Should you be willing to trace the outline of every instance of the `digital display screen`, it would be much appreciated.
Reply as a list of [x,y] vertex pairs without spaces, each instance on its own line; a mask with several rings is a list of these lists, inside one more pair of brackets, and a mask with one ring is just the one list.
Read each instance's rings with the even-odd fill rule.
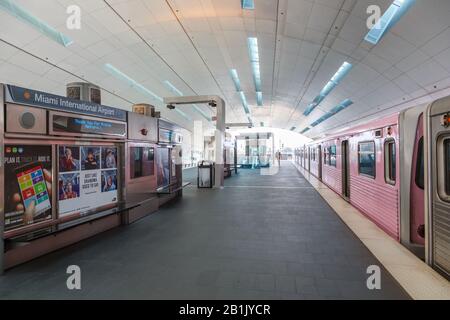
[[172,136],[173,132],[169,130],[160,128],[159,131],[159,142],[171,143],[172,141]]
[[56,132],[77,133],[84,134],[92,134],[99,135],[118,136],[122,137],[126,136],[126,124],[102,120],[95,120],[82,118],[78,117],[74,117],[58,115],[53,115],[53,130]]
[[51,205],[42,168],[39,164],[23,171],[19,171],[17,174],[17,178],[19,185],[24,206],[26,212],[31,206],[36,207],[33,211],[34,216],[37,216],[43,212],[51,208]]

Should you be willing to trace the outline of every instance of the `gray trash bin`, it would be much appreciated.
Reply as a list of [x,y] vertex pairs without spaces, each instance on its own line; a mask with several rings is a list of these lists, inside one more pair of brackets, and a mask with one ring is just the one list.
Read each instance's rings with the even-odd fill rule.
[[198,173],[197,184],[198,188],[211,188],[214,186],[215,172],[215,163],[211,161],[202,161],[198,163]]

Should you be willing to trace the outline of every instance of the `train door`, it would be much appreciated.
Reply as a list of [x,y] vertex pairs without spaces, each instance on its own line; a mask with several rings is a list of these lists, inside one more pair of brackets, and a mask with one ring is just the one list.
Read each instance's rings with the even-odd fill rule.
[[317,146],[318,158],[318,176],[319,180],[322,180],[322,149],[321,145],[319,145]]
[[345,199],[349,199],[350,195],[350,181],[349,168],[350,170],[349,161],[349,147],[348,140],[344,140],[346,141],[343,141],[341,146],[342,172],[342,195]]
[[433,103],[429,108],[427,112],[429,126],[427,131],[430,135],[425,145],[425,149],[430,152],[425,152],[426,156],[425,174],[427,199],[427,215],[428,247],[427,258],[429,263],[437,270],[450,280],[450,170],[450,98],[445,98]]
[[307,166],[307,171],[310,172],[311,162],[311,147],[308,147],[308,151]]

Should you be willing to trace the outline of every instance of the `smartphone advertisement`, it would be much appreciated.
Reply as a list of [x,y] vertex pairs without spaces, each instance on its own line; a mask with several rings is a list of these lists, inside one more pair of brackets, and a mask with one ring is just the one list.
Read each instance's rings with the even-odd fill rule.
[[5,145],[5,155],[4,159],[5,165],[5,230],[9,230],[50,219],[51,219],[51,210],[52,158],[52,146],[24,145]]
[[59,216],[63,216],[76,213],[82,213],[91,212],[101,207],[107,206],[118,202],[117,185],[118,181],[117,172],[117,147],[109,146],[74,146],[60,145],[58,148],[58,210]]

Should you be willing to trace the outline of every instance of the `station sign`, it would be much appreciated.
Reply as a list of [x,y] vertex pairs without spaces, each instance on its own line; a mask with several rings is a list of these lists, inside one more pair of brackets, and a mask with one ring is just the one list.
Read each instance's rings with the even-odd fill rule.
[[14,103],[50,109],[77,113],[95,116],[122,121],[126,121],[126,111],[121,109],[102,105],[87,101],[82,101],[34,90],[11,85],[5,85],[5,102]]

